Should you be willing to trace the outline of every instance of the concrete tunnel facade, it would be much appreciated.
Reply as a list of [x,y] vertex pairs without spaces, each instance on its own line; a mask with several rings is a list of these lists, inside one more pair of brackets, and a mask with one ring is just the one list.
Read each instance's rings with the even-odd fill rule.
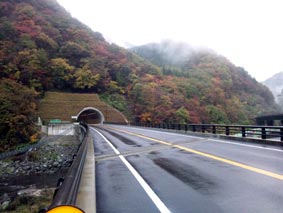
[[102,112],[96,108],[90,107],[86,107],[79,112],[76,117],[78,122],[83,122],[89,124],[103,124],[103,123],[105,120],[105,118]]

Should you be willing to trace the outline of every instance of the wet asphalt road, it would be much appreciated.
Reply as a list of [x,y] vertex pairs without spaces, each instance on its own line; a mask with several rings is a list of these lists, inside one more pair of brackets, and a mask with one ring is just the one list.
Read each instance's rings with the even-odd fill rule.
[[[270,212],[283,212],[283,152],[280,148],[234,142],[167,132],[162,131],[122,126],[101,125],[90,129],[94,139],[94,146],[96,158],[96,179],[97,201],[97,212],[183,212]],[[133,174],[122,159],[123,157],[145,181],[165,207],[163,208],[147,193],[142,185]],[[114,149],[109,145],[109,141],[113,145]]]

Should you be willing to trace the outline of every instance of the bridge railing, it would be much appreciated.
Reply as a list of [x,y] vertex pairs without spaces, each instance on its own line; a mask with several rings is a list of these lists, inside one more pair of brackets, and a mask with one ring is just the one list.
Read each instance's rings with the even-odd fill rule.
[[265,139],[270,139],[279,141],[283,142],[283,126],[264,126],[242,125],[230,125],[208,124],[187,124],[165,123],[158,123],[160,124],[152,123],[135,123],[136,126],[151,127],[156,128],[167,129],[188,131],[195,132],[208,133],[212,134],[230,136],[248,138],[253,138],[267,140]]

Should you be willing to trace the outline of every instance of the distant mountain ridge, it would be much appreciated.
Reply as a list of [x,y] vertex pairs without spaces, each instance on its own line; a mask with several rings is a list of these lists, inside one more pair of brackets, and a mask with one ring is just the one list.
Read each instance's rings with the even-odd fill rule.
[[146,59],[159,66],[170,65],[176,66],[179,67],[193,55],[194,55],[198,52],[204,51],[209,52],[207,51],[214,52],[211,50],[202,48],[197,48],[193,46],[183,42],[177,42],[170,40],[165,40],[159,43],[151,43],[140,46],[133,47],[128,49],[134,52]]
[[279,105],[280,103],[282,110],[283,108],[283,76],[283,72],[280,72],[276,74],[264,81],[263,84],[267,86],[271,91],[273,94],[275,98],[275,100]]

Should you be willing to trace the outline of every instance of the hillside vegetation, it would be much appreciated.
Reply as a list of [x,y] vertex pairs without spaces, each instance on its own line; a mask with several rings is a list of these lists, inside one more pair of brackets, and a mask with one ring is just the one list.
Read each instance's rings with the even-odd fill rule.
[[[154,46],[149,49],[145,46],[137,49],[133,52],[107,42],[100,33],[95,32],[74,18],[54,0],[1,0],[0,6],[0,78],[2,82],[12,81],[16,83],[9,86],[29,88],[17,91],[19,94],[22,91],[29,92],[32,98],[36,94],[41,98],[46,91],[60,91],[94,93],[98,93],[102,99],[124,113],[130,121],[151,122],[235,123],[240,124],[253,122],[253,117],[263,113],[275,111],[273,96],[268,89],[251,78],[243,68],[236,67],[223,57],[218,55],[211,51],[199,51],[183,45],[170,44],[176,52],[162,54]],[[9,110],[5,104],[1,101],[0,106],[1,113]],[[9,120],[4,113],[3,118],[10,129]],[[6,98],[9,99],[12,95],[17,93],[13,93]],[[25,114],[19,111],[19,115]],[[20,142],[21,136],[17,136]],[[142,55],[140,50],[145,51]],[[163,50],[161,46],[155,45]],[[5,89],[0,92],[5,93]]]
[[[163,102],[168,104],[162,107],[167,107],[166,112],[170,112],[170,109],[176,108],[175,114],[177,121],[213,123],[229,123],[240,124],[251,123],[253,119],[256,115],[275,112],[276,110],[273,96],[266,86],[259,83],[253,78],[248,73],[245,69],[234,65],[224,57],[211,50],[203,48],[195,48],[186,44],[169,41],[165,41],[158,44],[154,43],[132,48],[131,50],[144,58],[161,67],[163,78],[157,81],[157,84],[151,83],[151,92],[147,95],[152,96],[156,95],[152,98],[151,105],[154,105],[154,100]],[[167,93],[167,101],[157,98],[162,96]],[[143,104],[143,100],[137,99],[136,102]],[[181,120],[180,115],[187,120]],[[146,84],[139,87],[146,88]],[[160,113],[160,120],[164,114]],[[160,79],[156,75],[154,79]],[[157,88],[155,92],[153,88]],[[152,79],[151,82],[156,82]]]
[[70,16],[55,0],[31,0],[11,1],[7,0],[0,2],[0,60],[1,77],[10,78],[38,91],[42,92],[55,89],[60,90],[85,91],[94,92],[123,92],[123,87],[133,79],[144,73],[150,73],[155,74],[159,73],[159,68],[148,63],[146,61],[123,49],[114,44],[108,44],[104,39],[100,33],[91,31],[89,28]]

